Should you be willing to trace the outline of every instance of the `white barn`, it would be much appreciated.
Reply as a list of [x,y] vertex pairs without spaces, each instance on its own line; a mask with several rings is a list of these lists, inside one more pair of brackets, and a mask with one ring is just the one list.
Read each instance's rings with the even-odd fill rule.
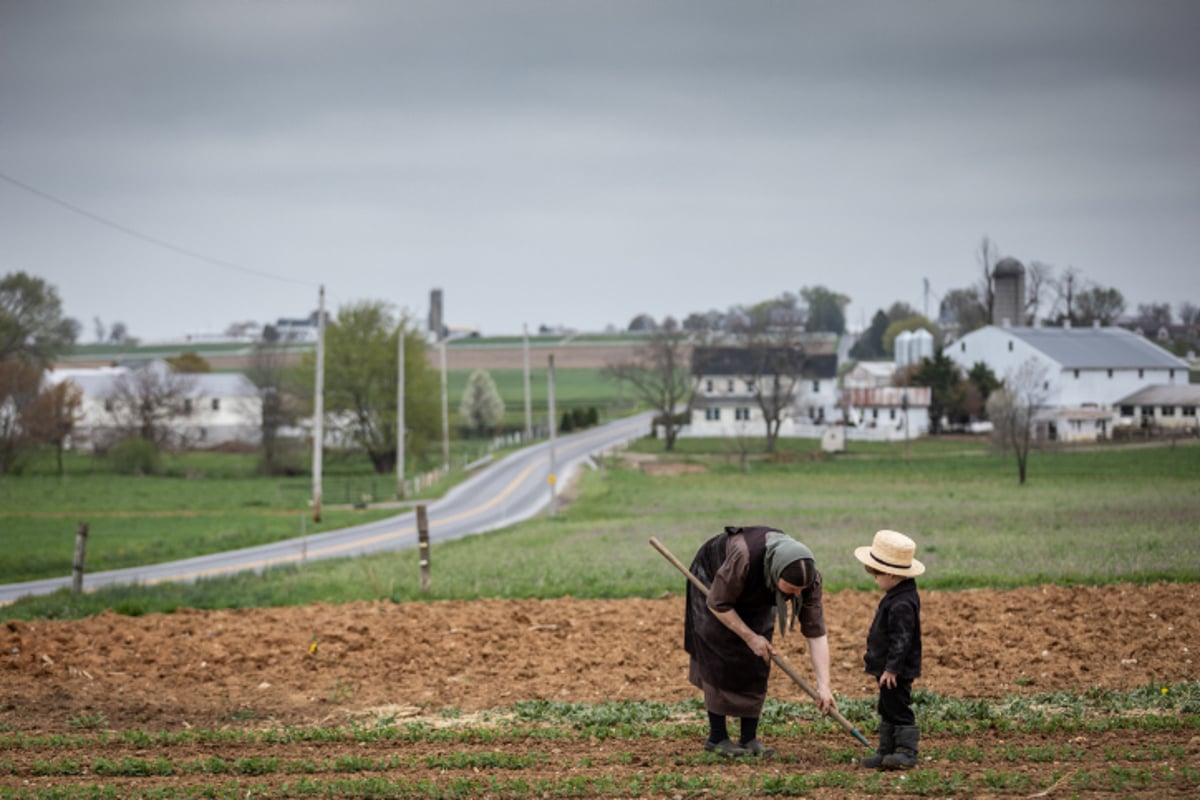
[[1047,380],[1042,388],[1047,400],[1039,422],[1047,439],[1102,439],[1111,433],[1112,426],[1122,422],[1121,407],[1126,398],[1151,386],[1187,386],[1189,378],[1187,363],[1157,345],[1129,331],[1116,327],[1054,328],[988,326],[972,332],[947,346],[944,352],[966,372],[977,363],[984,363],[1002,380],[1030,360],[1043,368]]

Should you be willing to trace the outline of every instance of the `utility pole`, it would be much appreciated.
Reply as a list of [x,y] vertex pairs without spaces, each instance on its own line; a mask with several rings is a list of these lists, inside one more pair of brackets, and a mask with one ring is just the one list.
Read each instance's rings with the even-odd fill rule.
[[441,407],[443,442],[443,470],[448,473],[450,463],[449,440],[448,401],[446,353],[445,339],[441,338],[439,342],[441,377]]
[[529,443],[532,439],[532,421],[530,379],[530,354],[528,332],[528,325],[523,322],[524,377],[524,398],[525,420],[525,442]]
[[323,446],[323,404],[325,317],[325,291],[322,283],[319,289],[318,330],[316,357],[316,370],[314,403],[313,444],[313,479],[312,492],[313,518],[315,522],[320,522],[322,517],[322,468]]
[[548,379],[549,436],[549,476],[548,480],[550,491],[550,516],[556,516],[557,510],[556,475],[555,428],[554,366],[554,354],[549,354]]
[[405,330],[403,314],[398,322],[398,370],[397,393],[397,445],[396,468],[396,490],[398,499],[402,499],[406,496],[405,483],[405,444],[406,434],[405,401]]

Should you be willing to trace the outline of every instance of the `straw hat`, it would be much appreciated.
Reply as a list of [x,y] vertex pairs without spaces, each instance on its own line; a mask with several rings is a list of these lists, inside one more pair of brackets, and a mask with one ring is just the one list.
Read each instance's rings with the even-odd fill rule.
[[916,546],[912,539],[901,533],[890,530],[878,530],[875,535],[872,545],[855,548],[855,557],[862,563],[879,571],[899,576],[914,577],[925,572],[925,566],[914,557]]

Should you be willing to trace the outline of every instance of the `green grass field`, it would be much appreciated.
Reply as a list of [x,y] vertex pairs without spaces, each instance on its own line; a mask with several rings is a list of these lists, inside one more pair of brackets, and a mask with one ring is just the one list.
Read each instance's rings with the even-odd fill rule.
[[[679,577],[646,543],[652,534],[685,560],[705,538],[732,524],[772,524],[812,546],[830,590],[864,585],[861,570],[849,553],[882,526],[912,534],[929,569],[921,584],[930,588],[1007,587],[1048,582],[1101,584],[1119,581],[1200,580],[1195,531],[1200,529],[1200,447],[1126,448],[1033,454],[1028,484],[1019,487],[1012,459],[991,454],[980,444],[931,440],[905,445],[860,447],[838,457],[816,457],[812,443],[793,443],[773,460],[742,461],[719,442],[687,442],[676,460],[700,471],[658,476],[610,463],[581,475],[578,498],[555,517],[540,518],[500,531],[438,546],[434,552],[433,591],[420,594],[415,552],[319,562],[177,586],[111,588],[77,598],[62,595],[24,600],[5,609],[10,616],[73,616],[119,606],[136,613],[186,606],[202,608],[370,599],[651,596],[679,589]],[[108,533],[108,548],[134,560],[182,557],[265,533],[272,518],[297,530],[301,504],[280,502],[275,481],[123,479],[105,476],[90,491],[74,490],[77,480],[36,490],[26,477],[0,480],[3,530],[0,534],[0,575],[18,574],[25,563],[68,563],[75,521],[92,511],[122,522]],[[660,452],[661,444],[647,439],[633,449]],[[49,536],[46,526],[62,524],[61,538]],[[366,519],[348,511],[343,524]],[[96,557],[105,550],[95,538]]]

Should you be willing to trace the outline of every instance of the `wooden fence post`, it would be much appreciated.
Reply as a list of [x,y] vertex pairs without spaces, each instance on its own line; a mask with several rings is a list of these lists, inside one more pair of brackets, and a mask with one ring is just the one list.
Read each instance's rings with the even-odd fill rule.
[[419,548],[420,583],[420,591],[424,593],[428,592],[430,585],[430,555],[428,522],[425,504],[421,504],[416,507]]
[[78,594],[82,592],[88,526],[87,522],[79,522],[77,530],[73,563],[72,594]]

